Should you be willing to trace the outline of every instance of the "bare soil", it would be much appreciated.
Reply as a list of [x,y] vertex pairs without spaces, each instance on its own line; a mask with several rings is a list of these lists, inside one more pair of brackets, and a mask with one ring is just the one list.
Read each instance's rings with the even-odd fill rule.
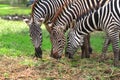
[[16,57],[0,56],[0,80],[89,80],[87,79],[92,80],[120,80],[120,69],[112,66],[113,65],[111,61],[112,61],[112,57],[110,55],[109,60],[103,63],[99,63],[97,60],[98,57],[99,59],[99,56],[95,54],[91,55],[92,59],[79,59],[78,56],[74,58],[77,58],[73,60],[71,60],[64,58],[63,59],[59,61],[60,60],[55,60],[51,58],[48,56],[42,56],[46,58],[44,59],[37,59],[30,57],[25,56],[23,57]]

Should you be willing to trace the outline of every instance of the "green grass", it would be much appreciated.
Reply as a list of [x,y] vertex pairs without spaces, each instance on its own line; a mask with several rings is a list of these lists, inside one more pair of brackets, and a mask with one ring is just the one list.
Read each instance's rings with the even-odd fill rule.
[[[15,56],[19,55],[18,56],[22,54],[23,56],[23,54],[28,55],[30,55],[34,53],[34,48],[30,39],[28,26],[22,21],[8,21],[0,19],[0,23],[2,24],[0,27],[0,54],[3,55],[1,54],[5,55],[3,54],[10,55],[17,55]],[[43,24],[42,29],[43,27],[43,37],[44,35],[42,49],[48,51],[46,50],[50,50],[51,45],[49,39],[49,35],[45,29]]]
[[[34,53],[34,48],[30,39],[29,33],[29,29],[27,25],[22,21],[9,21],[0,19],[0,23],[2,24],[0,27],[0,54],[15,55],[25,54],[29,54],[30,55]],[[91,34],[92,35],[91,38],[91,45],[93,49],[93,52],[96,53],[101,53],[102,48],[104,40],[104,33],[98,32]],[[49,34],[46,30],[44,25],[42,25],[43,37],[42,50],[45,51],[50,51],[51,47],[50,38],[49,39]],[[110,46],[109,51],[110,53],[112,50]]]
[[[8,54],[10,53],[9,51],[13,52],[11,53],[15,55],[16,51],[18,51],[16,52],[20,54],[23,53],[28,54],[32,54],[34,51],[29,35],[28,27],[24,22],[20,21],[19,22],[13,21],[0,20],[0,22],[2,25],[0,27],[0,31],[1,29],[0,34],[1,32],[0,37],[1,35],[0,41],[2,48],[0,50],[3,50],[0,53],[3,53],[4,52]],[[9,5],[0,4],[0,15],[4,15],[13,14],[26,14],[26,15],[30,13],[30,6],[29,8],[21,7],[13,7]],[[103,47],[104,37],[104,33],[98,32],[94,32],[96,33],[92,33],[91,40],[91,45],[93,49],[93,52],[97,53],[101,53],[102,47]],[[49,34],[46,30],[44,25],[42,26],[43,30],[43,37],[42,50],[45,51],[50,51],[51,47],[50,39],[49,38]],[[108,51],[112,52],[111,46]],[[12,50],[11,48],[12,46]]]
[[[90,39],[91,39],[91,45],[93,49],[93,51],[97,53],[101,53],[102,49],[105,39],[105,33],[103,32],[94,32],[90,35],[92,35]],[[108,52],[111,52],[112,51],[112,47],[110,46],[109,45]]]
[[[30,54],[30,55],[34,53],[34,48],[30,39],[29,33],[29,29],[27,25],[22,21],[9,21],[0,19],[0,21],[2,25],[0,27],[0,54],[15,55],[26,54]],[[96,33],[90,34],[92,35],[91,38],[91,45],[93,49],[93,52],[96,53],[101,53],[102,48],[104,40],[104,35],[105,37],[104,33],[98,32],[94,32]],[[50,51],[51,47],[50,38],[49,39],[49,34],[46,30],[44,25],[42,25],[43,37],[42,50],[45,51]],[[111,46],[108,51],[110,51],[108,52],[112,51]]]
[[22,14],[27,15],[31,13],[31,11],[30,7],[15,7],[8,5],[4,4],[0,4],[0,16],[10,15],[14,14],[18,14],[21,15]]
[[[34,53],[34,48],[30,39],[29,34],[29,30],[27,24],[22,21],[8,21],[0,19],[0,24],[3,24],[0,27],[0,54],[3,55],[1,54],[12,55],[17,55],[15,56],[23,54],[28,55],[28,54],[30,55]],[[14,6],[4,4],[0,4],[0,16],[2,16],[16,14],[20,15],[21,14],[27,15],[31,13],[31,9],[29,6],[28,8],[24,7],[12,7]],[[48,51],[49,49],[50,51],[51,45],[49,37],[49,33],[45,30],[45,26],[43,24],[42,28],[43,28],[42,32],[43,30],[43,36],[44,34],[42,48],[43,51]]]

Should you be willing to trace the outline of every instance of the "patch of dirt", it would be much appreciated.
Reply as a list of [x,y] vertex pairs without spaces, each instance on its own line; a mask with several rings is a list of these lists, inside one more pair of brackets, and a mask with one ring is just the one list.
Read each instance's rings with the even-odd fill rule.
[[21,57],[16,57],[0,56],[0,80],[36,80],[40,79],[51,80],[85,80],[92,79],[99,80],[103,79],[112,80],[120,80],[120,69],[118,68],[113,67],[112,64],[110,66],[110,61],[108,66],[106,63],[101,63],[97,62],[95,57],[98,57],[98,55],[93,54],[92,59],[77,59],[78,55],[77,54],[77,58],[75,55],[75,59],[71,60],[64,58],[60,59],[62,60],[57,60],[50,58],[46,56],[43,56],[46,58],[42,59],[36,59],[38,60],[31,58],[33,57],[25,57],[27,56]]

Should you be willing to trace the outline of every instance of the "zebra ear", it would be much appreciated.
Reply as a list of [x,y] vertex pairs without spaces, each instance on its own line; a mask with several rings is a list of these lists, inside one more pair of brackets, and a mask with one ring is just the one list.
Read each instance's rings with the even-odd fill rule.
[[64,33],[65,28],[61,27],[58,27],[58,30]]
[[50,34],[53,29],[53,23],[49,21],[47,24],[49,28],[49,32]]
[[29,25],[30,21],[29,19],[23,19],[24,22],[28,25]]
[[52,22],[48,22],[48,26],[51,27],[52,27],[53,23]]
[[39,22],[44,22],[45,20],[45,18],[41,18],[40,17]]
[[76,24],[76,20],[74,19],[70,25],[70,29],[73,29]]
[[28,23],[29,21],[29,19],[23,19],[24,22]]

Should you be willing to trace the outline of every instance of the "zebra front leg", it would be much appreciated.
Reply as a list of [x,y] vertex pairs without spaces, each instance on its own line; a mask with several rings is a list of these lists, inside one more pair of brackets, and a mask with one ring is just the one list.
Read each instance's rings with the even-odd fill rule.
[[90,35],[88,35],[84,37],[84,39],[83,46],[81,46],[82,54],[81,53],[81,58],[90,58],[90,54],[92,53],[92,48],[90,46]]
[[105,39],[105,41],[102,49],[102,53],[99,60],[100,62],[105,60],[106,58],[106,52],[108,48],[108,46],[109,46],[111,42],[108,36],[108,34]]

